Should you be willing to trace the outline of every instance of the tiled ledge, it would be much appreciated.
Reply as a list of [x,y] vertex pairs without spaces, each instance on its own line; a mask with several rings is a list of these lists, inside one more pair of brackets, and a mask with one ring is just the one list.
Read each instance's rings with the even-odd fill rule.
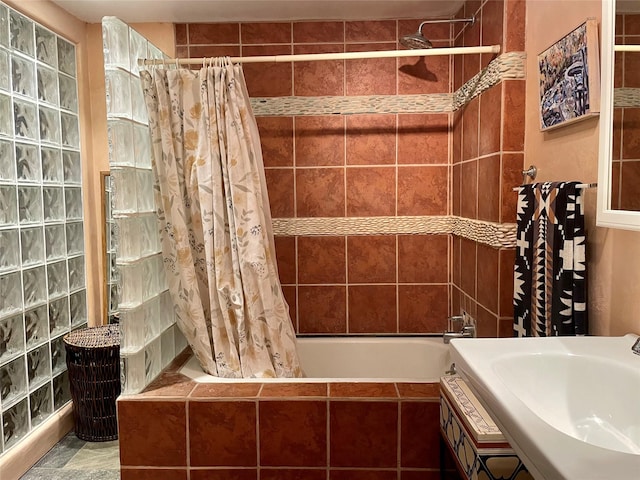
[[314,399],[318,400],[329,399],[333,401],[366,399],[371,400],[406,400],[437,401],[440,394],[440,386],[436,383],[378,382],[348,382],[306,383],[302,377],[298,382],[284,383],[211,383],[201,384],[178,372],[189,359],[191,354],[187,349],[176,358],[158,377],[139,394],[120,397],[120,401],[160,400],[181,399],[195,401],[227,400],[231,398],[243,399],[278,400]]

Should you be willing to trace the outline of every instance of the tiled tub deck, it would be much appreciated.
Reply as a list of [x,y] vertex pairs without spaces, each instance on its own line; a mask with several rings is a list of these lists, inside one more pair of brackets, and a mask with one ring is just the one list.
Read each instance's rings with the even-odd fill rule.
[[122,479],[188,480],[440,480],[439,439],[439,385],[435,383],[354,382],[294,383],[198,383],[177,372],[190,356],[184,352],[142,394],[120,397],[118,404],[121,471]]

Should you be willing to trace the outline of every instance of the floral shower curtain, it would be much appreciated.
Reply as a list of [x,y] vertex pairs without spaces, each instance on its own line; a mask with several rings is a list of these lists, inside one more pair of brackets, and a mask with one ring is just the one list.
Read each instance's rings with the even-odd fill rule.
[[214,64],[197,71],[185,69],[156,69],[140,72],[148,111],[152,140],[156,206],[159,215],[164,263],[171,294],[177,311],[178,324],[206,373],[222,377],[302,377],[295,344],[295,335],[277,273],[270,215],[259,136],[241,68],[225,59],[217,59]]

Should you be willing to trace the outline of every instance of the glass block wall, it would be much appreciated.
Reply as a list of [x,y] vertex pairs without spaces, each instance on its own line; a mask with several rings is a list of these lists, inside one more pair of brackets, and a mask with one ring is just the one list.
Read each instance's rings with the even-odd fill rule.
[[70,400],[63,336],[73,329],[86,326],[87,320],[81,166],[75,45],[0,2],[0,418],[0,453],[4,453]]
[[110,175],[105,175],[103,187],[104,203],[104,215],[105,221],[104,225],[105,241],[105,274],[106,284],[105,289],[107,306],[106,304],[107,323],[119,323],[118,296],[118,283],[119,277],[116,262],[116,249],[117,243],[116,239],[115,222],[111,212],[111,179]]
[[157,216],[155,211],[153,189],[153,174],[151,168],[151,150],[148,122],[137,62],[138,58],[165,58],[161,51],[136,31],[115,17],[105,17],[102,22],[107,104],[109,152],[111,180],[112,214],[115,222],[116,265],[118,273],[118,310],[122,337],[121,344],[121,369],[124,395],[141,391],[187,345],[184,337],[175,325],[175,313],[164,275]]

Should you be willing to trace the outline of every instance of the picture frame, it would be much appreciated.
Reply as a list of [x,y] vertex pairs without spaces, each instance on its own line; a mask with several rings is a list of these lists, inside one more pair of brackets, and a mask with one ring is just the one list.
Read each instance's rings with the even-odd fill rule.
[[597,19],[589,18],[538,55],[539,83],[539,108],[540,130],[547,131],[598,115],[600,111],[600,85],[598,31]]

